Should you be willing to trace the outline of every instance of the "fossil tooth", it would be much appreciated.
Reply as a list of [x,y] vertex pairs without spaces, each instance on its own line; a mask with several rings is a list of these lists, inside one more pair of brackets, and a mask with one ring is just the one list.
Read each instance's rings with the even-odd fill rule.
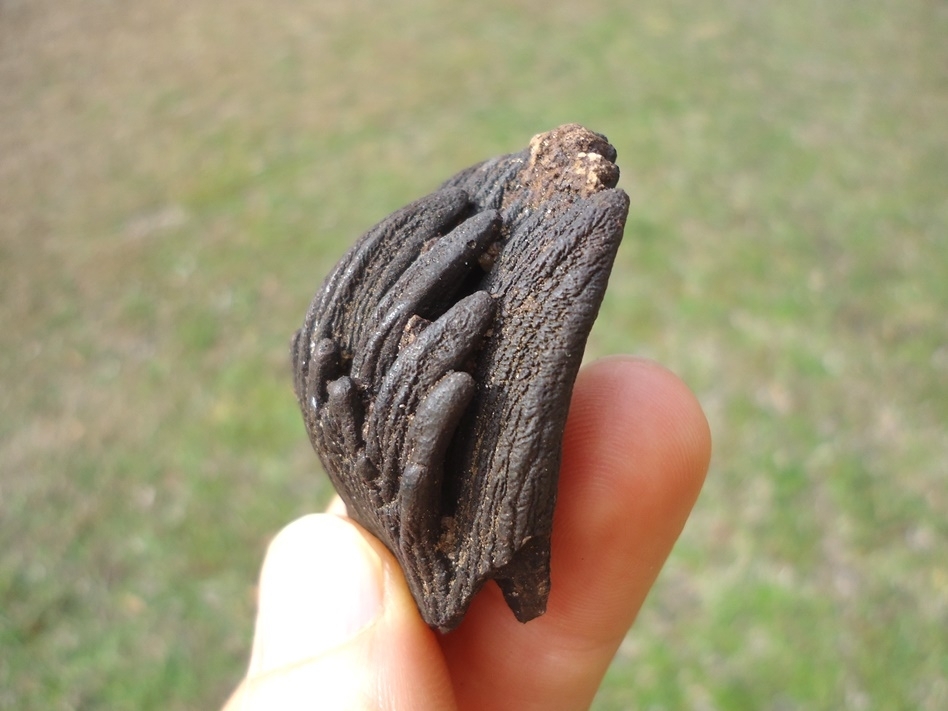
[[571,393],[588,334],[596,317],[625,224],[629,202],[626,194],[617,188],[616,152],[604,137],[572,123],[535,137],[525,151],[492,159],[459,173],[430,195],[399,210],[364,235],[325,279],[291,345],[295,390],[311,442],[351,516],[385,543],[399,560],[422,616],[430,626],[446,632],[459,624],[475,593],[490,579],[496,580],[516,617],[524,622],[544,613],[549,592],[550,537],[563,431]]

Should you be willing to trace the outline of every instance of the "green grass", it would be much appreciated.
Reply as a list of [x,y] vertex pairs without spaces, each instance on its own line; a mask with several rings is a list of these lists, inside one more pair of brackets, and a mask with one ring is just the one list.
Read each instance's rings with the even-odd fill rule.
[[322,277],[350,242],[378,219],[473,161],[522,147],[532,134],[570,120],[606,133],[616,146],[633,209],[590,356],[629,351],[660,359],[692,384],[709,414],[716,442],[712,471],[693,518],[597,697],[596,709],[942,709],[948,706],[948,468],[948,250],[948,74],[948,15],[942,5],[921,0],[781,4],[707,1],[406,3],[120,3],[109,0],[78,8],[51,2],[5,3],[0,14],[0,430],[0,709],[180,709],[217,707],[240,676],[248,653],[257,569],[269,537],[293,517],[322,507],[331,494],[307,442],[290,388],[287,343]]

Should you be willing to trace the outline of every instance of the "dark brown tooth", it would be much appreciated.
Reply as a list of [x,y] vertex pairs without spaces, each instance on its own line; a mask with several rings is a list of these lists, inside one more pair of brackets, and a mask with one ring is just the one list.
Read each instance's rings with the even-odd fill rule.
[[455,628],[483,583],[495,578],[517,618],[525,622],[544,612],[549,591],[550,537],[564,426],[572,389],[587,338],[599,308],[625,224],[630,200],[616,185],[615,150],[604,137],[573,123],[536,136],[525,151],[492,159],[459,173],[430,195],[394,213],[360,239],[324,281],[291,345],[295,389],[312,444],[351,515],[385,543],[398,559],[425,621],[442,632]]

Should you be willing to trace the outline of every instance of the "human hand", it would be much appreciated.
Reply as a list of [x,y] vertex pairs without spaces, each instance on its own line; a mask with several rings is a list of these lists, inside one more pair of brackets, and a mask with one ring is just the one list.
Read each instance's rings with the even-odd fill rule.
[[457,709],[587,709],[609,665],[685,523],[702,484],[710,456],[710,433],[700,406],[685,385],[671,373],[648,361],[613,357],[590,365],[577,378],[567,424],[552,541],[552,587],[546,614],[524,625],[516,621],[492,581],[478,594],[460,627],[445,636],[433,632],[420,618],[397,562],[382,544],[349,519],[331,514],[306,516],[289,525],[272,541],[261,574],[258,617],[249,671],[223,711],[322,709],[436,710]]

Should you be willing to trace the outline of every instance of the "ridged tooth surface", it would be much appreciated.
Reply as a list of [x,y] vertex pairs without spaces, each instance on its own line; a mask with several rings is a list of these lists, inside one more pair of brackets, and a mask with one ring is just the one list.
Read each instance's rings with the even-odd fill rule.
[[295,389],[313,446],[352,516],[391,548],[401,564],[422,615],[431,626],[445,631],[456,627],[480,586],[495,578],[517,618],[524,622],[544,612],[549,591],[549,545],[563,431],[572,388],[587,338],[601,302],[628,212],[629,199],[616,185],[615,151],[605,138],[573,123],[535,137],[524,152],[495,158],[459,173],[435,192],[392,214],[360,239],[325,280],[292,344]]

